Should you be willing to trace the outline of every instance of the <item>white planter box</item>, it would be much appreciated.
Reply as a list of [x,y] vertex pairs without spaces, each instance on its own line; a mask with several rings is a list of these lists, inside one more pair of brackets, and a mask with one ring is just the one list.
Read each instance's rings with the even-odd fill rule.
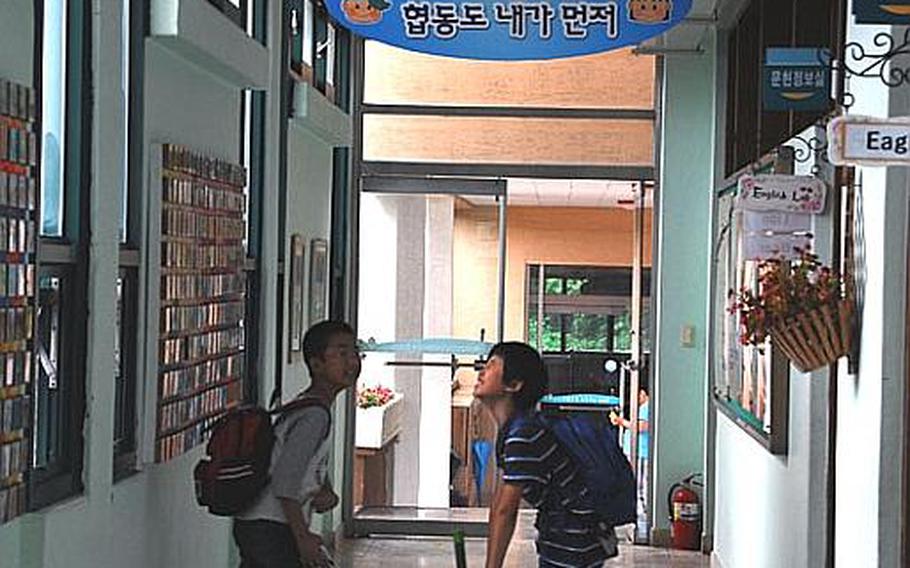
[[381,407],[357,408],[356,413],[355,444],[358,448],[365,448],[380,449],[400,432],[403,410],[403,395],[396,393],[389,403]]

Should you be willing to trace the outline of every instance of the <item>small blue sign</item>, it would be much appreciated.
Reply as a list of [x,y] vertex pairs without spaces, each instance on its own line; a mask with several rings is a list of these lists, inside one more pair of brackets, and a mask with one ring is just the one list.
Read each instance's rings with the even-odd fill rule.
[[767,48],[765,60],[763,94],[763,109],[771,111],[806,111],[825,110],[830,107],[830,55],[828,49],[818,48]]
[[853,0],[853,13],[856,18],[856,22],[860,24],[889,24],[906,25],[910,24],[910,0]]
[[636,44],[665,32],[682,21],[691,8],[692,0],[609,0],[599,1],[571,0],[326,0],[327,8],[335,20],[358,35],[414,51],[462,58],[492,60],[528,60],[551,59],[598,53]]

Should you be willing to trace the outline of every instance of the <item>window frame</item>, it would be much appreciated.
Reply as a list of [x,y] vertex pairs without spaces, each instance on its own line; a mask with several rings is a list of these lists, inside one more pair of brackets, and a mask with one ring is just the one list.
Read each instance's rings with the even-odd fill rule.
[[[244,342],[245,361],[244,400],[248,403],[257,404],[259,400],[259,374],[258,363],[259,357],[260,315],[259,302],[261,297],[260,274],[259,269],[263,229],[262,205],[264,193],[267,105],[265,92],[246,90],[241,93],[241,112],[239,124],[240,156],[248,170],[247,191],[247,238],[244,271],[246,279],[246,288],[244,324],[245,333]],[[263,43],[267,42],[267,31],[268,3],[264,0],[251,0],[248,8],[247,30],[254,39]]]
[[[126,138],[124,179],[126,192],[124,205],[126,229],[119,242],[118,259],[118,280],[122,280],[124,293],[122,299],[118,332],[121,352],[120,364],[114,379],[115,426],[113,434],[113,480],[117,482],[130,476],[138,471],[139,426],[138,417],[141,391],[139,378],[142,374],[139,365],[140,336],[138,327],[140,275],[141,218],[143,186],[144,63],[145,59],[144,40],[148,32],[148,2],[137,5],[130,3],[128,42],[128,92],[124,94],[130,112],[125,116]],[[116,429],[118,418],[123,430]],[[121,395],[120,386],[125,390]]]
[[[47,417],[49,427],[59,427],[62,434],[60,456],[45,468],[36,468],[33,454],[29,479],[29,511],[34,511],[82,492],[84,488],[82,477],[84,462],[83,428],[85,413],[85,391],[88,308],[85,299],[89,260],[88,248],[89,204],[88,196],[91,185],[91,128],[93,113],[91,91],[91,3],[87,0],[68,0],[67,5],[67,75],[64,90],[66,110],[66,134],[64,160],[64,176],[61,183],[64,212],[63,235],[58,237],[38,236],[36,259],[36,294],[40,295],[40,281],[44,275],[60,275],[69,281],[61,291],[63,333],[58,374],[67,374],[57,415]],[[36,54],[42,54],[45,29],[39,24],[36,28]],[[31,419],[34,433],[43,427],[44,413],[33,412]],[[44,83],[40,66],[34,66],[39,97]],[[34,353],[35,383],[33,389],[41,389],[37,357]],[[44,2],[38,2],[35,17],[43,22]],[[40,331],[36,312],[35,331],[36,339]]]

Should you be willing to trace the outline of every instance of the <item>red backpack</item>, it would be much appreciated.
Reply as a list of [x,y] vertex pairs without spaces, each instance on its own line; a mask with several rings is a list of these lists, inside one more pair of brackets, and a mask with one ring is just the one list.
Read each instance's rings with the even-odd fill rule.
[[269,471],[275,438],[272,416],[278,414],[275,426],[291,411],[307,406],[319,406],[330,412],[322,402],[313,398],[300,398],[272,411],[268,411],[258,406],[245,406],[230,410],[212,426],[212,433],[206,447],[206,456],[198,462],[193,472],[197,502],[216,516],[233,516],[247,509],[255,500],[269,481]]

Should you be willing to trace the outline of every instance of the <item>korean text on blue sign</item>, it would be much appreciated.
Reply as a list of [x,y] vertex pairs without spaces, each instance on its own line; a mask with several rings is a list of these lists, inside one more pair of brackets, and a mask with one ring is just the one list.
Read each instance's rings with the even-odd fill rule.
[[421,0],[326,0],[328,10],[337,22],[364,37],[419,52],[473,59],[500,60],[527,60],[550,59],[596,53],[636,44],[663,33],[683,20],[691,8],[692,0],[533,0],[519,1],[497,0],[463,0],[443,1]]
[[853,14],[855,15],[857,23],[864,24],[891,24],[906,25],[910,24],[910,0],[853,0]]
[[773,111],[808,111],[825,110],[830,107],[830,85],[829,50],[820,48],[768,48],[766,52],[763,91],[763,109]]

